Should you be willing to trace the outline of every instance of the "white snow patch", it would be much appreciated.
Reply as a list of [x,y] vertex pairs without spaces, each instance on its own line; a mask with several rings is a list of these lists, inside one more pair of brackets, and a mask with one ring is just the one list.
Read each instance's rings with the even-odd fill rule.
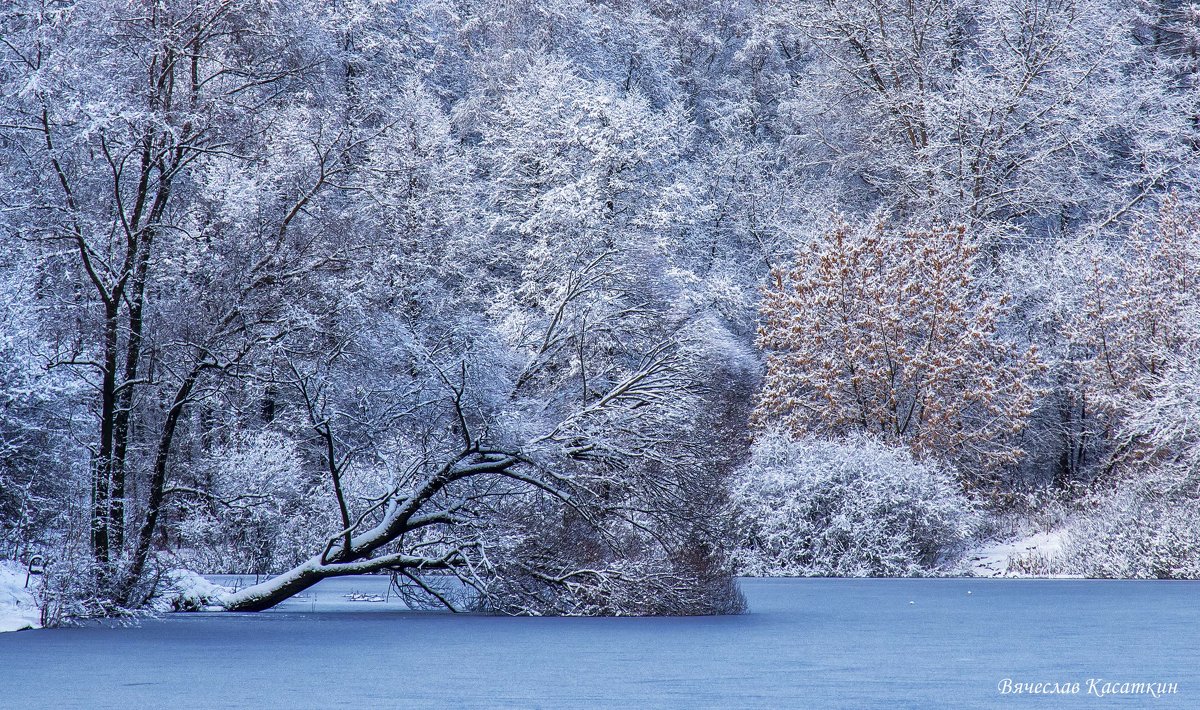
[[356,592],[348,594],[344,594],[343,597],[349,601],[354,602],[365,602],[380,603],[385,602],[385,598],[383,596],[376,594],[367,594]]
[[29,580],[30,588],[26,588],[26,568],[17,562],[0,561],[0,632],[5,632],[39,628],[41,616],[32,592],[32,587],[39,583],[37,576]]
[[1051,574],[1042,571],[1058,566],[1053,563],[1061,553],[1067,536],[1065,528],[1035,533],[1006,541],[993,541],[971,551],[965,556],[964,573],[971,576],[984,577],[1065,577],[1069,575]]
[[160,612],[185,611],[220,610],[222,598],[233,591],[228,588],[214,583],[194,572],[184,569],[176,569],[168,572],[161,588],[152,603],[155,610]]

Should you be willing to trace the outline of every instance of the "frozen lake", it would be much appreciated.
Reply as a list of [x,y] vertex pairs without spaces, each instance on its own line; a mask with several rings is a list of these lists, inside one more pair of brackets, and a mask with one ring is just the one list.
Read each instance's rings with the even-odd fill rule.
[[[181,614],[127,628],[85,628],[0,634],[0,708],[663,708],[1200,707],[1200,583],[1061,580],[744,580],[751,613],[740,617],[621,619],[512,618],[405,612],[397,604],[347,600],[344,594],[385,594],[386,578],[327,580],[314,593],[266,614]],[[1089,677],[1121,682],[1178,683],[1178,695],[1088,697]],[[1015,682],[1079,682],[1078,696],[1001,696],[996,687],[1005,677]]]

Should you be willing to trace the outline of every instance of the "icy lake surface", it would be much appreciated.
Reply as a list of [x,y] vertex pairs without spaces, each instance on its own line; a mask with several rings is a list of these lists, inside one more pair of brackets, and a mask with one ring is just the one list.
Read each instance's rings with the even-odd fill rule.
[[[793,708],[1200,707],[1200,583],[1132,582],[1065,580],[744,580],[751,613],[739,617],[623,619],[510,618],[406,612],[395,602],[353,601],[345,595],[386,595],[386,578],[329,579],[312,593],[265,614],[179,614],[131,627],[27,631],[0,635],[0,708]],[[1089,677],[1121,682],[1177,683],[1178,695],[1089,697]],[[1005,677],[1015,682],[1080,682],[1077,696],[1001,696],[996,687]]]

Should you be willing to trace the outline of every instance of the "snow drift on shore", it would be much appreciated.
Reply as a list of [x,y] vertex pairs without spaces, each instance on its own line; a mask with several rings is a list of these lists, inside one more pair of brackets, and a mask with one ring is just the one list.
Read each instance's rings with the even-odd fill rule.
[[[16,631],[40,627],[40,613],[30,589],[26,589],[26,569],[17,562],[0,561],[0,632]],[[36,580],[31,580],[30,585],[36,584]]]

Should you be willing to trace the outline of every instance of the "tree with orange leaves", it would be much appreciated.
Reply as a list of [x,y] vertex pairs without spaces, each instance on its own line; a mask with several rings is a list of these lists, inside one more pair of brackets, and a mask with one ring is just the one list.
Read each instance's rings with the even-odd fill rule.
[[919,457],[936,456],[960,464],[968,487],[986,480],[998,466],[1016,461],[1022,451],[1013,442],[1032,410],[1035,394],[1029,377],[1041,368],[1035,350],[1017,348],[997,335],[997,323],[1008,297],[988,297],[977,278],[977,249],[961,226],[902,232],[890,230],[883,219],[858,227],[835,215],[829,228],[798,255],[791,269],[774,269],[761,306],[758,344],[767,354],[767,376],[753,417],[757,427],[783,426],[794,434],[838,435],[861,430],[894,444],[905,444]]

